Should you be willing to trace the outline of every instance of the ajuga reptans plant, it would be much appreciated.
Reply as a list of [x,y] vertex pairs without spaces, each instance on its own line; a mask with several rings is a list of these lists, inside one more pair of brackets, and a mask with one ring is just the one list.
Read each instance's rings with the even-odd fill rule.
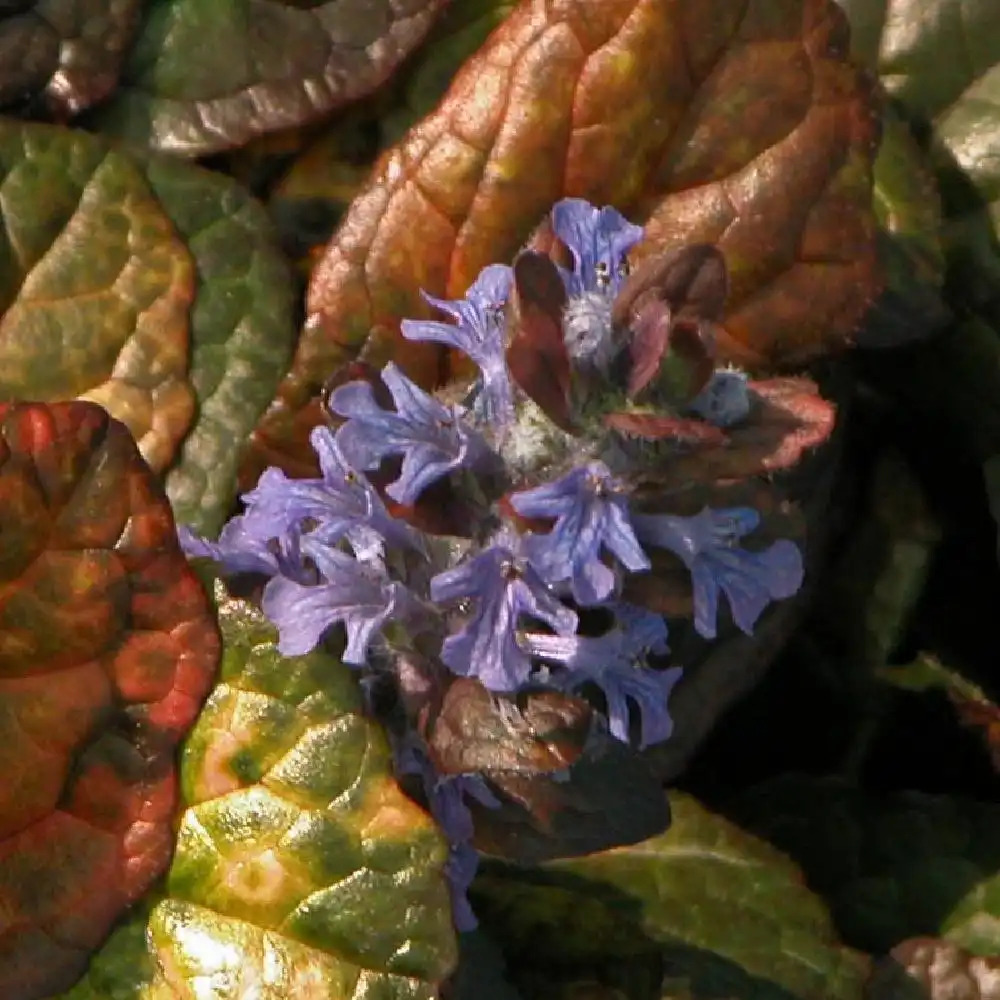
[[[294,480],[275,468],[266,471],[215,543],[182,532],[188,554],[215,559],[226,571],[265,574],[262,609],[278,629],[283,654],[304,654],[326,640],[339,642],[343,661],[371,677],[390,675],[419,656],[453,675],[475,679],[502,701],[528,685],[596,693],[611,735],[642,747],[668,739],[673,727],[667,703],[682,668],[670,665],[664,617],[628,600],[628,580],[650,571],[653,552],[671,552],[691,574],[694,627],[705,639],[715,638],[722,596],[737,627],[749,634],[768,603],[794,595],[803,579],[802,552],[790,539],[744,548],[761,519],[752,507],[705,508],[692,516],[671,512],[671,491],[657,489],[658,475],[680,456],[725,444],[726,431],[751,417],[754,387],[741,371],[715,367],[713,331],[726,295],[727,277],[723,257],[711,246],[694,246],[647,262],[630,274],[627,257],[644,233],[614,209],[568,198],[555,205],[546,227],[549,251],[524,250],[512,264],[487,266],[460,301],[425,297],[441,319],[402,321],[404,339],[442,344],[463,354],[478,372],[473,383],[428,393],[391,362],[378,372],[359,364],[337,375],[326,397],[331,423],[311,433],[321,477]],[[422,778],[430,808],[453,846],[447,871],[453,884],[455,921],[462,930],[475,924],[464,895],[477,865],[467,796],[494,807],[498,800],[478,774],[437,775],[425,746],[413,730],[396,733],[397,769]]]

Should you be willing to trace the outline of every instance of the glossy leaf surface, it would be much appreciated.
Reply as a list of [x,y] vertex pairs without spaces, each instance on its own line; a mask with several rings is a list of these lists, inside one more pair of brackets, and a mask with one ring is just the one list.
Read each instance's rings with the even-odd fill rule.
[[774,999],[858,1000],[868,971],[868,959],[840,945],[822,902],[803,885],[797,868],[772,848],[679,793],[670,795],[674,821],[669,832],[643,843],[572,860],[554,861],[537,868],[512,868],[490,862],[475,888],[474,899],[484,925],[504,941],[508,963],[541,967],[617,957],[639,962],[651,952],[660,953],[673,978],[686,980],[695,995]]
[[874,219],[870,211],[871,163],[878,129],[866,81],[843,60],[847,30],[839,9],[825,0],[754,0],[739,8],[724,0],[680,7],[647,0],[609,0],[598,8],[583,0],[565,0],[552,4],[522,3],[459,73],[442,103],[381,160],[369,185],[356,197],[312,278],[307,306],[310,317],[292,370],[257,435],[260,454],[303,460],[304,431],[318,416],[309,406],[328,371],[359,352],[376,364],[394,356],[417,380],[433,384],[445,374],[439,349],[400,342],[399,319],[431,315],[418,290],[451,297],[462,294],[485,264],[510,259],[561,196],[570,195],[612,205],[648,225],[640,254],[662,253],[693,242],[718,245],[733,277],[724,335],[724,354],[756,364],[793,363],[848,338],[875,290]]
[[235,499],[235,470],[243,441],[267,402],[290,354],[293,336],[290,267],[279,257],[264,211],[228,179],[175,161],[130,154],[84,132],[6,120],[0,122],[0,189],[3,193],[0,259],[0,399],[62,399],[80,396],[99,403],[129,426],[145,458],[158,472],[174,465],[167,488],[179,517],[206,531],[216,531]]
[[0,106],[30,106],[62,118],[75,114],[108,96],[115,88],[123,59],[132,41],[140,19],[142,0],[29,0],[4,4],[0,18]]
[[242,1000],[251,995],[267,1000],[431,1000],[458,957],[448,894],[442,871],[448,848],[428,815],[404,796],[392,777],[390,752],[381,730],[361,714],[361,695],[354,675],[334,657],[322,651],[288,659],[277,652],[275,631],[255,607],[231,598],[216,584],[224,644],[221,677],[185,747],[181,765],[185,809],[179,822],[176,853],[166,881],[166,897],[154,904],[146,920],[146,941],[136,929],[119,931],[66,1000],[96,1000],[110,984],[143,1000],[190,997],[210,978],[218,1000]]
[[71,984],[124,908],[140,897],[167,865],[173,846],[174,746],[192,724],[213,679],[219,649],[215,621],[204,593],[178,546],[169,505],[125,428],[92,403],[0,405],[0,773],[0,912],[0,995],[16,1000],[34,1000]]
[[114,99],[95,116],[99,129],[172,153],[194,156],[242,145],[258,134],[303,124],[366,95],[383,83],[409,51],[422,40],[443,3],[439,0],[331,0],[303,8],[273,0],[168,0],[149,9]]

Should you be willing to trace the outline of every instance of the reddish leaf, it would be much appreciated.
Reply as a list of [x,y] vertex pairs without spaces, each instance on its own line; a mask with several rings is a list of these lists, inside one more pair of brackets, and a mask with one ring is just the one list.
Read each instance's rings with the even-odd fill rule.
[[618,433],[650,440],[670,440],[681,444],[693,446],[697,449],[726,445],[727,435],[723,430],[702,420],[681,418],[643,412],[614,412],[605,417],[605,425]]
[[[683,488],[693,481],[736,480],[758,475],[771,474],[796,467],[805,455],[817,449],[828,440],[835,426],[836,406],[819,395],[816,385],[808,378],[780,378],[748,383],[757,397],[746,422],[724,432],[698,421],[678,421],[681,427],[671,432],[668,420],[663,423],[665,433],[656,434],[661,418],[613,413],[605,421],[616,430],[647,438],[689,435],[690,440],[703,445],[688,453],[671,453],[670,460],[657,466],[656,479],[662,489]],[[706,429],[699,438],[695,429],[699,425]]]
[[728,289],[728,276],[724,257],[716,248],[706,245],[694,245],[658,258],[649,258],[634,271],[615,300],[611,319],[616,328],[632,332],[629,347],[632,363],[627,382],[628,397],[634,400],[661,372],[661,366],[668,352],[674,364],[660,376],[679,403],[695,397],[708,381],[714,368],[714,332],[709,337],[709,325],[721,318]]
[[562,331],[562,315],[567,299],[564,283],[550,258],[534,251],[526,251],[519,255],[514,264],[514,282],[507,322],[510,341],[506,356],[509,369],[514,380],[562,430],[572,431],[570,404],[571,369]]
[[393,356],[421,383],[430,385],[467,366],[451,359],[446,370],[437,345],[407,343],[398,335],[401,317],[430,318],[420,292],[459,297],[488,263],[510,261],[559,198],[569,195],[614,205],[632,219],[646,219],[646,238],[635,258],[656,257],[696,242],[720,248],[733,280],[719,342],[723,356],[761,367],[796,362],[846,341],[876,292],[875,222],[871,210],[871,163],[879,131],[870,80],[846,60],[848,27],[834,0],[746,0],[675,4],[654,0],[566,0],[546,4],[524,0],[458,74],[442,104],[381,159],[367,188],[355,199],[312,277],[307,305],[309,316],[295,362],[257,433],[256,446],[272,458],[284,451],[292,462],[309,456],[299,415],[337,364],[358,354],[378,364]]
[[0,774],[0,964],[0,997],[21,999],[46,996],[72,984],[123,908],[142,895],[170,860],[175,792],[173,747],[193,722],[212,679],[219,648],[216,627],[205,596],[178,547],[171,509],[125,428],[92,403],[0,405]]
[[516,702],[494,697],[478,681],[461,678],[450,682],[435,712],[425,709],[422,726],[436,769],[441,773],[481,772],[502,799],[499,810],[470,804],[475,818],[475,843],[479,849],[525,862],[577,855],[643,839],[666,827],[669,816],[661,789],[648,767],[635,752],[594,725],[593,711],[586,701],[556,692],[523,693]]

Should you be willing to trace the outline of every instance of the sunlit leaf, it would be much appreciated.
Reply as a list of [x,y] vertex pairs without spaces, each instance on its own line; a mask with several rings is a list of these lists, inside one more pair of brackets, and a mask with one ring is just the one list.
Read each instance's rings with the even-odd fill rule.
[[113,100],[94,116],[99,129],[160,149],[191,157],[239,146],[258,134],[309,122],[375,90],[425,35],[442,5],[442,0],[328,0],[302,9],[273,0],[169,0],[150,6]]
[[448,848],[429,816],[405,796],[393,780],[389,748],[380,729],[362,714],[360,689],[352,672],[327,652],[287,658],[276,652],[276,633],[257,608],[231,598],[216,584],[223,644],[222,675],[185,747],[180,767],[185,808],[178,824],[176,852],[166,882],[166,898],[155,902],[145,922],[145,941],[136,930],[122,930],[94,960],[87,975],[65,1000],[105,1000],[108,983],[137,1000],[178,1000],[192,996],[210,978],[216,1000],[349,1000],[431,1000],[456,963],[457,950],[443,868]]
[[141,0],[47,0],[5,3],[0,22],[0,106],[27,106],[32,110],[41,110],[62,118],[75,114],[108,96],[115,88],[123,58],[135,34],[143,5]]
[[169,505],[124,427],[91,403],[0,405],[0,796],[0,995],[15,1000],[43,997],[72,984],[125,906],[139,898],[167,865],[173,847],[174,745],[190,726],[211,683],[218,654],[216,623],[201,587],[179,549]]
[[484,926],[502,941],[508,963],[520,969],[584,965],[615,958],[640,962],[651,953],[659,953],[672,978],[686,980],[694,996],[737,997],[758,1000],[857,1000],[869,971],[867,958],[840,945],[823,903],[806,888],[796,867],[772,848],[679,793],[670,795],[674,821],[668,833],[636,845],[530,868],[488,862],[474,888],[474,902]]
[[721,341],[724,355],[761,366],[791,364],[846,340],[867,307],[877,285],[870,168],[878,129],[865,80],[843,59],[847,32],[840,11],[828,0],[755,0],[736,8],[727,0],[711,0],[695,5],[667,5],[651,0],[609,0],[598,7],[581,0],[554,5],[522,2],[456,77],[444,101],[380,161],[374,177],[353,203],[312,278],[307,306],[310,316],[294,366],[257,435],[258,463],[284,453],[290,463],[306,458],[304,432],[318,415],[309,405],[329,371],[358,352],[377,365],[393,355],[417,380],[430,384],[442,378],[442,353],[433,345],[403,344],[398,329],[400,318],[431,315],[418,290],[451,297],[462,294],[484,265],[510,260],[557,200],[567,194],[613,205],[648,226],[641,254],[659,254],[694,242],[718,245],[733,277]]

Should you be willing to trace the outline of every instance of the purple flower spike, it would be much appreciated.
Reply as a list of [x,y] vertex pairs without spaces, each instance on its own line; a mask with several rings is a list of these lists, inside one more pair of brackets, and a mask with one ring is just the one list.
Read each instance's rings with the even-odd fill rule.
[[533,633],[521,634],[521,646],[534,657],[560,664],[566,669],[552,677],[552,683],[563,690],[574,690],[589,682],[599,687],[605,695],[610,733],[625,743],[629,738],[629,700],[635,704],[640,718],[640,748],[669,739],[674,723],[667,709],[668,698],[683,671],[678,667],[660,671],[647,668],[641,665],[648,654],[666,652],[667,627],[661,616],[629,605],[618,605],[616,626],[600,637],[562,636]]
[[419,388],[392,362],[382,370],[382,380],[390,391],[396,408],[395,412],[382,409],[376,402],[372,386],[362,381],[348,383],[336,389],[330,397],[329,407],[336,414],[349,418],[336,432],[335,442],[349,465],[356,469],[376,469],[387,454],[404,455],[400,477],[385,489],[389,496],[403,504],[413,504],[426,487],[461,466],[472,466],[488,449],[480,434],[462,425],[465,408],[458,406],[447,406]]
[[333,431],[325,427],[317,427],[311,433],[310,440],[319,459],[322,475],[321,479],[289,479],[280,469],[270,468],[261,476],[256,488],[243,496],[254,522],[269,526],[268,530],[276,537],[305,521],[312,522],[313,534],[331,546],[346,537],[359,559],[366,561],[381,555],[383,541],[422,551],[420,536],[412,527],[391,517],[375,489],[365,476],[351,468],[337,446]]
[[756,622],[770,601],[792,597],[801,587],[804,574],[802,554],[794,542],[780,539],[765,550],[751,552],[737,546],[738,539],[758,527],[760,515],[751,508],[712,509],[706,507],[696,516],[632,514],[632,523],[642,543],[672,550],[692,572],[696,631],[706,639],[715,639],[719,591],[723,592],[729,600],[734,622],[745,634],[752,634]]
[[316,565],[323,581],[315,586],[305,586],[282,577],[274,577],[264,589],[261,606],[265,614],[279,629],[278,650],[284,655],[302,655],[315,648],[327,630],[336,623],[342,623],[346,629],[347,643],[342,658],[344,663],[361,666],[366,662],[368,649],[374,635],[391,619],[404,619],[415,606],[415,599],[402,584],[387,579],[381,567],[360,562],[352,556],[307,538],[302,545]]
[[232,518],[221,531],[218,541],[214,542],[203,538],[183,525],[178,527],[178,536],[182,549],[191,558],[210,558],[228,573],[259,573],[269,576],[282,575],[302,583],[311,582],[312,573],[304,564],[301,556],[298,530],[294,527],[275,537],[271,529],[242,514]]
[[627,273],[625,260],[628,251],[643,239],[643,227],[629,223],[614,207],[606,206],[600,209],[580,198],[566,198],[555,204],[551,214],[553,231],[572,253],[575,265],[572,274],[564,275],[569,295],[573,297],[596,291],[607,293],[612,299],[616,296]]
[[462,351],[479,367],[482,374],[482,388],[475,402],[477,414],[485,420],[507,424],[514,418],[513,394],[505,359],[505,323],[503,311],[513,280],[512,268],[498,264],[485,267],[462,300],[444,300],[422,293],[426,301],[455,320],[454,324],[432,321],[403,319],[400,330],[404,338],[416,341],[432,341]]
[[496,691],[514,691],[527,679],[531,671],[531,661],[517,643],[516,634],[519,615],[527,614],[545,621],[559,634],[571,634],[576,630],[577,616],[554,597],[531,565],[520,565],[509,550],[500,546],[492,546],[455,568],[436,575],[430,583],[431,598],[436,602],[469,599],[476,601],[476,611],[461,630],[444,641],[441,656],[443,661],[456,675],[477,677],[488,689]]
[[569,580],[574,599],[583,606],[598,604],[607,599],[615,587],[615,573],[600,558],[601,547],[607,548],[629,571],[638,572],[649,569],[650,563],[631,526],[623,487],[602,462],[593,462],[551,483],[511,495],[510,503],[521,516],[536,518],[556,518],[556,524],[548,534],[530,534],[523,542],[524,553],[546,583],[556,583]]

